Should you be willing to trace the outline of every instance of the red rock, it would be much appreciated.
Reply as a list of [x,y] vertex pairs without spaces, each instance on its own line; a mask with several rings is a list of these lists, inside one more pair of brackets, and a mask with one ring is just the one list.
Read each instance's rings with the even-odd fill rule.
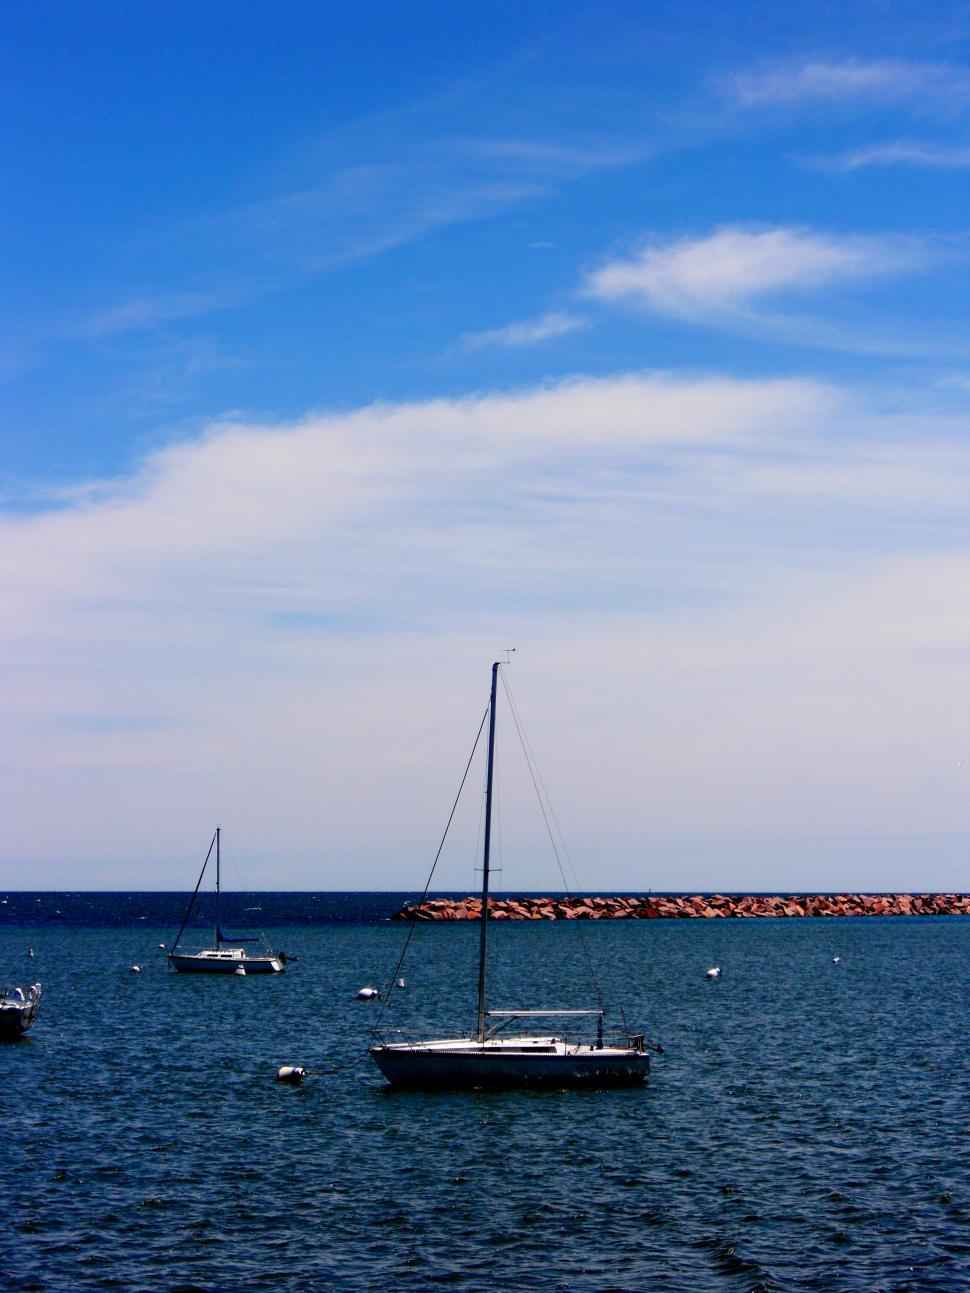
[[[777,895],[704,896],[695,894],[669,897],[650,896],[637,898],[616,896],[561,899],[542,898],[494,899],[491,906],[492,919],[595,919],[718,918],[767,916],[904,915],[935,914],[970,915],[970,894],[812,894],[784,897]],[[400,921],[449,921],[481,919],[481,900],[470,897],[460,900],[437,898],[406,904],[391,918]]]

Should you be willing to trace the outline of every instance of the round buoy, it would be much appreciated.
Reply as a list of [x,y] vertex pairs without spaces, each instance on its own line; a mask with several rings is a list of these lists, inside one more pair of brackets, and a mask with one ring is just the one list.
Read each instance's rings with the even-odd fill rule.
[[301,1083],[306,1072],[304,1067],[297,1065],[284,1065],[278,1070],[277,1079],[280,1082],[296,1085]]
[[717,979],[721,977],[721,970],[719,966],[715,966],[708,969],[705,976],[709,979]]
[[841,960],[840,956],[834,956],[833,959],[833,963],[835,964],[839,964]]
[[356,1000],[372,1000],[380,998],[380,993],[376,988],[370,987],[362,987],[356,994]]
[[406,986],[405,978],[401,977],[396,980],[396,984],[395,986],[399,989],[404,989]]
[[129,968],[131,973],[139,973],[142,968],[138,965],[133,965]]
[[166,944],[165,943],[161,943],[158,945],[160,950],[164,950],[166,946]]
[[244,966],[238,965],[234,971],[234,975],[246,977],[246,971]]

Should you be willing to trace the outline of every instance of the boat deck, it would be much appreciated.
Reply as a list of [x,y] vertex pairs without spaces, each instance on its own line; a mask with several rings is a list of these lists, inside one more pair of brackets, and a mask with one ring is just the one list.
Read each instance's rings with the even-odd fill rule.
[[284,971],[284,964],[277,955],[250,955],[241,947],[228,947],[216,949],[207,949],[194,953],[171,952],[168,960],[177,971],[191,973],[235,973],[240,967],[247,973],[279,973]]
[[386,1079],[396,1086],[427,1088],[493,1087],[530,1085],[557,1086],[616,1086],[635,1085],[645,1081],[650,1069],[649,1055],[643,1050],[630,1047],[573,1042],[556,1036],[490,1038],[482,1042],[472,1039],[441,1039],[418,1042],[384,1043],[370,1048],[370,1055]]

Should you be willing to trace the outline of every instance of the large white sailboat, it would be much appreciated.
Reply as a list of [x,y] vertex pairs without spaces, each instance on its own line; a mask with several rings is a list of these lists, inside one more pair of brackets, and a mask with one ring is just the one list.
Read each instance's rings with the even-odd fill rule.
[[[492,667],[489,707],[484,839],[479,950],[477,1019],[474,1034],[423,1041],[388,1041],[381,1035],[368,1052],[382,1073],[393,1086],[427,1089],[550,1086],[610,1087],[643,1083],[650,1069],[649,1049],[643,1036],[626,1034],[606,1039],[603,1009],[487,1009],[486,976],[489,917],[489,872],[491,840],[497,684],[500,666],[497,662]],[[503,1033],[504,1029],[522,1020],[531,1031],[535,1019],[555,1020],[548,1032]],[[594,1037],[582,1041],[571,1029],[592,1018],[595,1022]]]
[[[168,960],[175,970],[184,973],[233,974],[267,974],[284,972],[286,957],[269,949],[261,935],[246,939],[225,937],[221,928],[221,828],[217,826],[196,885]],[[213,849],[215,849],[215,905],[214,946],[193,952],[180,952],[178,948],[198,895]],[[259,942],[264,950],[257,952],[246,951],[245,942]]]

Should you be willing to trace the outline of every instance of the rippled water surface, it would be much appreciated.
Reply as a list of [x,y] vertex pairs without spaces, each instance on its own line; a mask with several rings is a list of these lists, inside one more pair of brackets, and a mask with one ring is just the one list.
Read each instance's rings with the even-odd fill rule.
[[[78,924],[66,897],[56,923],[29,923],[21,896],[6,895],[19,911],[0,925],[0,974],[8,982],[43,981],[37,1026],[25,1041],[0,1047],[4,1117],[0,1178],[6,1209],[0,1236],[0,1288],[15,1290],[423,1289],[650,1290],[958,1290],[970,1288],[970,975],[970,919],[917,919],[597,922],[583,929],[607,998],[664,1048],[646,1087],[625,1092],[391,1094],[363,1053],[378,1007],[353,1000],[357,988],[389,977],[406,933],[403,926],[377,921],[372,897],[334,906],[269,930],[272,943],[300,957],[284,976],[239,979],[172,975],[157,944],[173,936],[169,909],[133,902],[112,929]],[[581,1006],[591,1003],[582,944],[571,923],[530,923],[496,928],[493,1004]],[[392,1023],[448,1033],[468,1023],[472,1012],[476,930],[472,925],[420,927]],[[280,1086],[274,1073],[285,1062],[344,1071],[309,1077],[301,1088]],[[282,922],[286,903],[263,896]],[[724,969],[719,982],[704,979],[712,963]]]

